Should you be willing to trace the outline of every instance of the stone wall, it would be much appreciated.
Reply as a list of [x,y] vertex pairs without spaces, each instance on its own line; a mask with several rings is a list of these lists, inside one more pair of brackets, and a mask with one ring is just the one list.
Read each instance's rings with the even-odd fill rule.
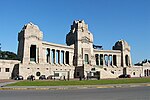
[[19,69],[18,63],[19,65],[20,61],[14,60],[0,60],[0,79],[10,79],[17,74],[18,74],[18,69],[19,71],[18,67]]

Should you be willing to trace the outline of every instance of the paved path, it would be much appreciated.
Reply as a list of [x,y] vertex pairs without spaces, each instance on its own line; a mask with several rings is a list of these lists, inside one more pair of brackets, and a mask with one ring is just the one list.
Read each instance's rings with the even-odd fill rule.
[[2,87],[8,84],[14,83],[18,81],[6,79],[1,79],[0,82],[0,87]]

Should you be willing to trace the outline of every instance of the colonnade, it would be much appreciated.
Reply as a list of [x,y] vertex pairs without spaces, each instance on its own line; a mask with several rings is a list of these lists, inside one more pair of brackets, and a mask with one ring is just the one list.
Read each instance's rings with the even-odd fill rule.
[[144,76],[150,76],[150,69],[145,69],[144,72]]
[[107,54],[95,54],[96,61],[96,65],[99,66],[117,66],[117,55]]
[[69,64],[69,51],[59,50],[47,48],[46,51],[46,62],[52,64]]

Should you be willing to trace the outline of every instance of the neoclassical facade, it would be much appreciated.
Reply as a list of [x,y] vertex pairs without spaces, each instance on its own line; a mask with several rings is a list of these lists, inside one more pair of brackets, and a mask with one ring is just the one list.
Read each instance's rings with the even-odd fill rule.
[[130,74],[132,78],[133,77],[136,77],[145,76],[145,72],[144,68],[146,68],[146,76],[150,76],[150,65],[146,65],[146,67],[142,66],[136,66],[132,65],[132,61],[130,51],[130,47],[128,43],[126,41],[122,40],[117,41],[113,47],[112,46],[112,50],[105,50],[101,47],[103,46],[94,45],[93,42],[93,35],[88,29],[88,25],[82,20],[76,20],[78,21],[74,21],[69,32],[66,36],[66,45],[62,45],[43,41],[43,34],[41,30],[40,30],[38,26],[31,23],[26,24],[18,34],[18,55],[19,61],[16,61],[16,62],[10,71],[11,75],[11,78],[18,74],[23,76],[25,79],[30,75],[34,75],[37,80],[40,75],[45,75],[46,77],[52,75],[55,79],[59,79],[65,76],[66,78],[71,79],[69,78],[88,77],[99,77],[100,79],[105,78],[117,78],[119,75],[124,74]]

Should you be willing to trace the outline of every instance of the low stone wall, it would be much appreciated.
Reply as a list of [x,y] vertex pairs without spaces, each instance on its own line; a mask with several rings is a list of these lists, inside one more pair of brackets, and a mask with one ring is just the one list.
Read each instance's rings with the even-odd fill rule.
[[[25,64],[27,65],[23,64],[19,64],[19,75],[21,75],[25,78],[23,79],[27,79],[28,76],[33,75],[35,76],[35,79],[39,79],[39,76],[44,75],[47,77],[51,75],[54,75],[54,73],[59,73],[59,76],[56,78],[60,78],[64,76],[67,78],[68,78],[68,72],[69,74],[69,78],[72,78],[70,79],[74,78],[74,71],[75,67],[74,66],[66,65],[49,64],[38,64],[35,63],[31,64]],[[37,75],[37,72],[40,72],[40,75]]]
[[[18,64],[21,62],[17,60],[1,60],[0,58],[0,79],[11,79],[14,74],[14,72],[17,72],[16,69],[17,67],[18,69]],[[17,74],[18,73],[16,73],[16,74]]]

